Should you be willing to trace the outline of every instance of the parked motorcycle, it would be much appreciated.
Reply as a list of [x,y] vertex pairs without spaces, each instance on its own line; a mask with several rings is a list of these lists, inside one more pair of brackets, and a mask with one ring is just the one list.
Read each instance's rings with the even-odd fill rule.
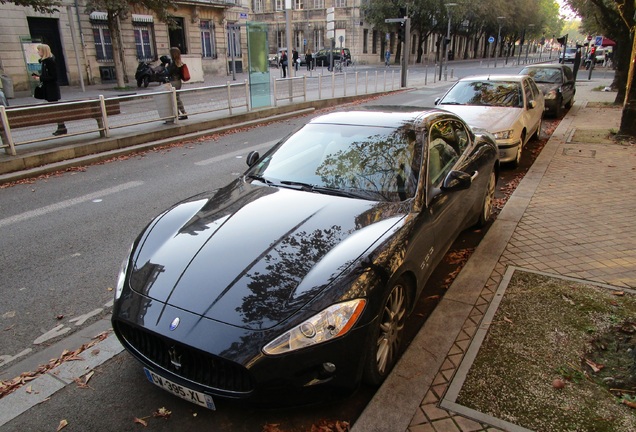
[[164,83],[169,81],[169,76],[167,66],[171,61],[169,57],[164,55],[160,57],[161,64],[157,66],[152,66],[150,62],[143,61],[139,63],[135,76],[138,88],[143,85],[146,89],[150,82],[155,82]]

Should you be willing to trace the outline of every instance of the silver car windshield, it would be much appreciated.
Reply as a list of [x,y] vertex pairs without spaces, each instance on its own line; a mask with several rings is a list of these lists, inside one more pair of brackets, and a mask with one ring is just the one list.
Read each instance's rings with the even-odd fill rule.
[[521,86],[519,82],[493,81],[459,81],[440,102],[441,105],[448,104],[485,106],[512,107],[523,107],[523,99]]
[[355,192],[357,196],[370,199],[394,201],[407,199],[415,195],[420,168],[422,154],[421,143],[412,129],[404,127],[398,128],[325,124],[309,124],[291,136],[273,152],[265,155],[261,161],[249,174],[261,177],[275,185],[306,185],[337,190]]

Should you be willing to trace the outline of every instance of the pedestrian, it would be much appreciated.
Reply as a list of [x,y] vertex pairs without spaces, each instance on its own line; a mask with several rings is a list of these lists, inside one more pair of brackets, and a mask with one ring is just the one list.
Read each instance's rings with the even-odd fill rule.
[[282,51],[280,60],[280,64],[282,72],[282,77],[285,78],[286,78],[287,72],[288,60],[287,56],[286,51]]
[[299,54],[297,50],[295,49],[293,49],[292,53],[292,57],[294,66],[294,70],[298,71],[300,62],[299,61]]
[[312,53],[310,48],[308,48],[305,54],[305,58],[307,69],[307,71],[311,71],[313,69],[312,66]]
[[[40,57],[39,61],[41,65],[40,75],[32,74],[33,78],[41,83],[43,87],[44,100],[51,102],[55,102],[61,100],[61,94],[58,82],[56,62],[48,44],[38,44],[37,50]],[[64,122],[57,124],[57,130],[52,134],[56,136],[67,134],[67,129]]]
[[387,48],[385,52],[385,66],[387,66],[388,67],[390,63],[390,59],[391,53],[389,48]]
[[[169,83],[177,90],[176,96],[178,111],[182,114],[178,116],[179,120],[186,120],[188,117],[178,91],[182,89],[184,63],[181,58],[181,53],[179,47],[171,47],[170,52],[171,61],[168,67]],[[165,123],[173,123],[173,121],[169,121]]]

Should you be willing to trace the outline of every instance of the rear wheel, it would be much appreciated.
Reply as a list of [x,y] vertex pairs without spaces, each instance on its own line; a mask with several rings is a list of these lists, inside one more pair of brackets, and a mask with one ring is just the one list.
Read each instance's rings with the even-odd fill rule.
[[539,123],[537,129],[533,135],[533,138],[535,138],[538,140],[540,139],[540,135],[542,126],[542,118],[540,118]]
[[495,170],[491,171],[489,179],[486,192],[483,201],[482,206],[477,224],[477,227],[482,227],[486,225],[491,216],[495,196],[496,180],[497,182]]
[[401,276],[384,295],[381,308],[377,322],[375,323],[372,337],[367,348],[364,381],[372,385],[378,385],[383,382],[396,363],[401,350],[403,332],[407,314],[407,298],[409,285],[407,279]]
[[143,78],[143,82],[144,88],[147,88],[149,84],[150,80],[148,76],[146,76]]
[[139,79],[137,81],[137,86],[140,87],[142,86],[142,81],[143,80]]

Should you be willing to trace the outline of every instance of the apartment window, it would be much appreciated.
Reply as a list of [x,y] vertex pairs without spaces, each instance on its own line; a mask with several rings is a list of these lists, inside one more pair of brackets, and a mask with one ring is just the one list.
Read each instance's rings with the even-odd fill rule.
[[152,30],[152,25],[140,23],[134,23],[133,30],[135,38],[136,51],[138,60],[143,61],[150,61],[154,60]]
[[93,32],[94,40],[96,51],[96,55],[97,61],[112,61],[114,58],[113,53],[112,42],[109,29],[105,23],[93,23]]
[[258,13],[263,12],[263,0],[253,0],[253,12]]
[[283,31],[278,31],[277,34],[277,47],[286,47],[286,39],[285,32]]
[[285,10],[284,9],[284,0],[276,0],[275,5],[277,11]]
[[364,29],[363,32],[363,53],[368,53],[368,41],[369,31],[368,29]]
[[324,42],[324,30],[322,29],[318,29],[314,30],[314,36],[313,40],[315,41],[315,50],[321,49],[321,48],[325,47]]
[[334,7],[341,8],[343,8],[347,6],[346,1],[347,0],[334,0]]
[[[229,30],[227,31],[228,49],[228,56],[234,55],[234,57],[242,57],[241,48],[241,34],[240,29],[238,25],[234,31]],[[228,25],[233,26],[233,23]]]
[[323,9],[325,8],[325,4],[324,0],[313,0],[314,4],[314,9]]
[[294,0],[294,7],[296,10],[300,10],[304,9],[303,2],[303,0]]
[[299,52],[304,50],[304,35],[303,31],[297,31],[295,32],[294,43],[294,47],[296,47]]
[[215,27],[213,22],[208,20],[201,20],[200,23],[201,43],[202,49],[202,57],[207,58],[211,58],[215,59],[218,57],[216,47],[214,35],[215,35]]

